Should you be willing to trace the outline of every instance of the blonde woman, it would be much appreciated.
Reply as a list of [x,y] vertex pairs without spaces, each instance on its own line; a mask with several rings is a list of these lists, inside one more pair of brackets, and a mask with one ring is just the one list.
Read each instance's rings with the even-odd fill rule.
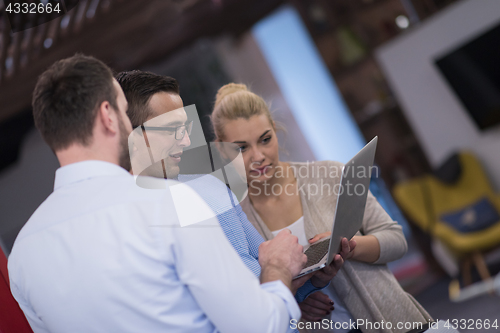
[[[245,85],[231,83],[220,88],[216,97],[212,120],[217,141],[232,142],[238,145],[244,159],[248,186],[248,195],[241,205],[249,220],[266,240],[272,239],[281,229],[289,228],[302,245],[306,246],[329,234],[334,213],[342,163],[331,161],[301,163],[280,161],[275,123],[267,105],[261,97],[248,90]],[[347,256],[343,267],[327,288],[310,296],[300,304],[304,320],[321,321],[321,325],[314,326],[341,333],[354,332],[406,332],[416,327],[409,327],[413,322],[427,323],[431,317],[410,295],[403,291],[386,264],[403,256],[407,250],[407,245],[400,225],[393,221],[379,204],[373,195],[369,192],[362,227],[350,242],[356,247]],[[334,311],[328,306],[334,301]],[[314,327],[311,322],[306,327]]]

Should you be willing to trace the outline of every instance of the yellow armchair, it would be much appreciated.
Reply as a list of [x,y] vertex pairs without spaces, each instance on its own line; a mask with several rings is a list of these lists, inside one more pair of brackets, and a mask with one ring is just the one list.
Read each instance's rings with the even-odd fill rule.
[[[475,223],[476,215],[473,206],[480,202],[488,206],[493,216],[498,216],[497,212],[500,212],[500,197],[493,190],[480,163],[471,153],[463,152],[457,155],[461,170],[459,176],[453,183],[446,183],[432,175],[428,175],[398,184],[394,188],[393,193],[396,200],[409,219],[426,232],[440,240],[453,253],[462,261],[462,269],[468,271],[472,262],[476,264],[482,278],[488,278],[489,274],[481,254],[500,245],[500,220],[495,220],[483,228],[467,232],[461,231],[448,222],[447,218],[451,213],[468,219],[471,224]],[[470,272],[463,272],[465,280],[470,280]]]

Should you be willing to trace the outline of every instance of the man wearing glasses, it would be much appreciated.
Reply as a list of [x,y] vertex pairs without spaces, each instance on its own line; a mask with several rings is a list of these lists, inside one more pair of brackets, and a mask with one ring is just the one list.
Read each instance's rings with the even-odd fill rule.
[[[118,74],[117,79],[123,87],[128,88],[130,102],[128,114],[135,129],[129,141],[132,165],[132,174],[137,175],[169,179],[177,179],[179,172],[179,165],[184,148],[191,146],[190,136],[193,125],[192,120],[188,120],[187,115],[183,107],[183,102],[179,94],[179,88],[175,79],[167,77],[151,76],[138,71],[126,72]],[[144,142],[146,146],[138,146]]]
[[[159,122],[162,118],[156,118],[150,121],[149,125],[141,125],[140,128],[146,144],[151,166],[143,170],[140,175],[145,176],[162,177],[166,179],[177,179],[179,172],[179,165],[184,148],[189,146],[191,142],[189,136],[191,133],[193,121],[185,121],[186,113],[181,109],[173,110],[169,117],[168,122],[164,125],[153,126],[152,122]],[[152,142],[162,142],[165,146],[156,151],[153,151],[154,145]],[[179,118],[178,120],[170,119],[172,118]],[[169,94],[159,94],[164,96]]]
[[[135,129],[129,138],[129,144],[133,174],[139,176],[148,176],[158,178],[175,179],[188,183],[205,201],[216,214],[222,228],[231,244],[247,267],[259,278],[261,271],[258,258],[260,244],[265,241],[248,220],[231,191],[227,188],[225,184],[214,177],[206,176],[193,181],[193,175],[186,175],[179,167],[183,150],[191,145],[190,135],[196,142],[199,137],[204,138],[203,133],[192,133],[193,122],[189,120],[183,106],[183,102],[179,94],[179,87],[177,82],[174,78],[137,70],[119,73],[116,78],[123,90],[129,104],[127,113]],[[329,280],[309,275],[293,281],[292,290],[298,302],[302,302],[308,295],[325,287],[334,276],[342,263],[330,269]],[[203,132],[199,127],[196,132]],[[196,111],[192,114],[197,117]]]

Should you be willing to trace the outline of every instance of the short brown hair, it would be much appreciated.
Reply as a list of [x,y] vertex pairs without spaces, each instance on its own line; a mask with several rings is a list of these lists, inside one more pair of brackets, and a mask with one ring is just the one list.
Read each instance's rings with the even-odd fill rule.
[[143,124],[151,116],[152,112],[147,105],[154,94],[161,92],[173,93],[179,95],[179,86],[177,80],[171,77],[138,70],[120,72],[115,77],[121,86],[126,98],[128,102],[128,109],[127,114],[129,117],[134,128]]
[[118,110],[116,101],[117,93],[113,83],[113,74],[109,67],[99,60],[93,57],[77,54],[72,57],[57,61],[39,77],[33,95],[33,114],[36,127],[40,130],[42,136],[53,151],[64,149],[74,143],[79,143],[85,146],[90,145],[92,138],[92,133],[99,105],[107,100],[114,109]]

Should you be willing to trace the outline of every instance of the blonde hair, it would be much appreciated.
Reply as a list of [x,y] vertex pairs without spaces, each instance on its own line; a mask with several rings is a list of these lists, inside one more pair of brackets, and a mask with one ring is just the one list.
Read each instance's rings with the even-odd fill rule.
[[224,136],[223,129],[226,120],[234,120],[240,118],[248,119],[253,116],[265,114],[274,129],[274,121],[269,110],[269,108],[263,98],[248,90],[247,86],[243,84],[230,83],[223,86],[218,90],[214,107],[211,118],[217,140],[219,141],[223,140]]

